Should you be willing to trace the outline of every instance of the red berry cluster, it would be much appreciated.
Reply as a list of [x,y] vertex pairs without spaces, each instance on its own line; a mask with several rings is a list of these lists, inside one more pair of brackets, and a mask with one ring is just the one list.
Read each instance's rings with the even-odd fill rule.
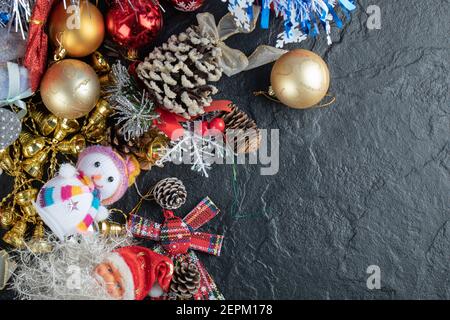
[[223,119],[221,118],[214,118],[208,122],[206,121],[202,121],[200,130],[201,130],[202,137],[203,136],[216,134],[220,132],[220,133],[224,133],[225,129],[225,123]]

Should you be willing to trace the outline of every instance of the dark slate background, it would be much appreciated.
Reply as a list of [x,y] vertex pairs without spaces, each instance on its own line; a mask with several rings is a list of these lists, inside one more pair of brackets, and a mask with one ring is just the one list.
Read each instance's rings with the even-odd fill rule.
[[[449,99],[450,67],[448,33],[450,26],[448,1],[360,0],[357,11],[341,30],[333,28],[333,45],[328,46],[324,37],[291,46],[312,50],[322,56],[329,65],[332,78],[330,92],[337,96],[337,102],[330,108],[301,111],[291,109],[252,95],[253,91],[265,89],[269,85],[270,65],[229,78],[224,77],[219,83],[221,93],[216,97],[232,100],[256,120],[261,128],[280,129],[280,172],[273,176],[261,176],[259,165],[236,165],[237,180],[234,184],[232,166],[215,166],[208,180],[191,171],[188,166],[170,166],[148,172],[140,177],[138,184],[144,190],[163,177],[175,176],[183,180],[189,192],[189,200],[177,213],[183,215],[205,196],[210,196],[222,210],[222,214],[201,230],[222,233],[226,236],[222,257],[200,256],[225,296],[230,299],[450,299],[450,221],[448,199],[450,193],[449,168]],[[275,44],[276,36],[282,29],[282,21],[273,21],[270,30],[256,30],[252,35],[238,35],[227,41],[229,45],[249,53],[259,44]],[[162,39],[179,32],[195,21],[195,14],[175,12],[168,7]],[[381,30],[369,30],[366,25],[367,18],[366,9],[371,3],[381,7],[382,21]],[[368,290],[366,286],[368,265],[378,265],[381,269],[381,290]],[[218,19],[227,11],[225,5],[217,0],[210,0],[202,10],[213,12]],[[119,205],[130,210],[138,199],[135,191],[131,189]],[[157,219],[162,218],[155,205],[147,203],[142,213]],[[13,298],[12,292],[3,291],[0,298]],[[2,178],[2,186],[7,185],[6,179]]]

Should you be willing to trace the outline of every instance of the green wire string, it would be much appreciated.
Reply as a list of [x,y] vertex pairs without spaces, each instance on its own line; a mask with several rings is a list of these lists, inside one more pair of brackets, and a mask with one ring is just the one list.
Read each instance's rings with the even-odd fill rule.
[[237,219],[241,218],[260,217],[263,215],[259,213],[242,214],[239,214],[239,209],[238,211],[240,201],[239,200],[240,195],[239,190],[239,186],[237,176],[237,168],[235,163],[233,161],[232,168],[232,187],[233,199],[231,209],[231,213],[233,218]]

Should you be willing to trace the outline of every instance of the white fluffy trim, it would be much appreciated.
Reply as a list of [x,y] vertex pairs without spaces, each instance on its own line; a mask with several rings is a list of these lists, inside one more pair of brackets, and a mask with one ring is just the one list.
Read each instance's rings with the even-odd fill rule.
[[160,286],[156,281],[153,286],[148,295],[155,298],[157,297],[161,297],[164,293],[163,289]]
[[68,163],[65,163],[61,165],[59,171],[59,175],[64,178],[71,178],[76,176],[77,172],[76,168],[72,165]]
[[116,267],[122,276],[124,292],[123,300],[135,300],[135,286],[132,273],[130,269],[123,258],[118,253],[114,252],[108,256],[107,260]]
[[95,217],[95,219],[97,222],[105,220],[109,217],[109,213],[108,209],[103,206],[100,206]]

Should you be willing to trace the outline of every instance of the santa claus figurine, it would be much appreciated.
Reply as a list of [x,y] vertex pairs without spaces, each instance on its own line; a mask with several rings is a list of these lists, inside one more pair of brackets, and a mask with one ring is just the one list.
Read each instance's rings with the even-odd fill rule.
[[144,247],[134,245],[129,243],[130,239],[124,235],[118,236],[114,241],[96,234],[92,234],[85,236],[77,235],[73,237],[71,241],[60,241],[51,237],[47,240],[54,246],[52,251],[36,259],[35,253],[28,249],[18,251],[19,261],[27,261],[14,273],[11,285],[20,299],[35,300],[122,300],[131,299],[142,300],[148,296],[157,297],[168,291],[174,267],[171,259]]
[[165,256],[158,254],[147,248],[138,246],[130,246],[121,248],[115,250],[101,263],[95,268],[95,275],[98,280],[106,289],[109,295],[114,299],[133,300],[143,300],[146,296],[157,297],[168,291],[173,272],[173,264],[171,259]]

